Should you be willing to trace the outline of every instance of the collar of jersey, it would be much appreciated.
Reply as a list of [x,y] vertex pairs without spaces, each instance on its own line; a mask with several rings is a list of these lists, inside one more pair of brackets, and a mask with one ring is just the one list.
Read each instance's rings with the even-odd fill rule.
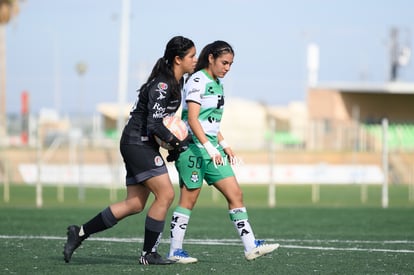
[[215,79],[204,69],[200,70],[206,75],[206,77],[215,82],[218,84],[220,84],[220,80],[219,78]]

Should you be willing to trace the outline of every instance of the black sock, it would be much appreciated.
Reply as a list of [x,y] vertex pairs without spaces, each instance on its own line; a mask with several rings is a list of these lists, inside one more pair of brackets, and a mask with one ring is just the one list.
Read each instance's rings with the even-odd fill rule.
[[83,225],[83,231],[86,237],[90,235],[107,229],[110,228],[116,224],[117,224],[117,220],[114,216],[112,212],[109,207],[108,207],[98,214],[93,218]]
[[158,246],[160,241],[164,226],[165,221],[158,221],[148,216],[146,217],[145,226],[145,232],[143,250],[144,254],[157,251]]

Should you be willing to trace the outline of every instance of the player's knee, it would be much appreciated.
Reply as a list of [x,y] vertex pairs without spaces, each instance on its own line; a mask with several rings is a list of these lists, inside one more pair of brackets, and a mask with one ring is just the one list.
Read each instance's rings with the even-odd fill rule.
[[226,198],[228,203],[230,207],[240,207],[238,206],[243,205],[243,194],[241,190],[240,190],[233,192],[231,195]]
[[139,213],[143,211],[145,206],[142,202],[137,199],[129,199],[125,201],[128,208],[130,214],[135,214]]
[[241,189],[240,188],[233,193],[235,198],[235,200],[242,202],[243,200],[243,193]]
[[167,194],[167,198],[166,198],[168,202],[169,205],[171,205],[174,200],[175,196],[175,193],[174,192],[170,192]]
[[175,196],[174,192],[166,192],[163,194],[158,196],[156,199],[157,200],[161,203],[169,207],[172,203],[174,200]]

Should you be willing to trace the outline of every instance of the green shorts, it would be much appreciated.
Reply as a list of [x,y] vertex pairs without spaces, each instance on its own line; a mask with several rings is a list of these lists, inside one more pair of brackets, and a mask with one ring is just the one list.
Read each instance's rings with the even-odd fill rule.
[[[195,144],[192,143],[187,150],[181,153],[178,159],[175,163],[175,165],[179,175],[179,179],[180,187],[184,185],[189,189],[201,188],[204,180],[206,181],[208,185],[212,185],[218,181],[228,177],[234,176],[233,170],[229,162],[225,161],[225,165],[215,165],[204,148],[200,148]],[[224,159],[226,159],[226,155],[221,147],[218,148]]]

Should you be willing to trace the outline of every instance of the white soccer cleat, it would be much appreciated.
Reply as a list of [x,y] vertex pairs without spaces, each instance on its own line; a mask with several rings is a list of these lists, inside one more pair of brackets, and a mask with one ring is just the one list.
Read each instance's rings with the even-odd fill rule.
[[186,251],[182,249],[178,249],[174,251],[173,255],[168,257],[169,260],[172,260],[176,262],[177,263],[185,264],[194,263],[198,262],[198,259],[193,257],[190,257]]
[[264,240],[255,240],[256,248],[255,248],[248,252],[245,252],[245,258],[250,261],[251,260],[253,260],[259,257],[270,253],[277,249],[279,246],[279,244],[266,244],[265,245]]

